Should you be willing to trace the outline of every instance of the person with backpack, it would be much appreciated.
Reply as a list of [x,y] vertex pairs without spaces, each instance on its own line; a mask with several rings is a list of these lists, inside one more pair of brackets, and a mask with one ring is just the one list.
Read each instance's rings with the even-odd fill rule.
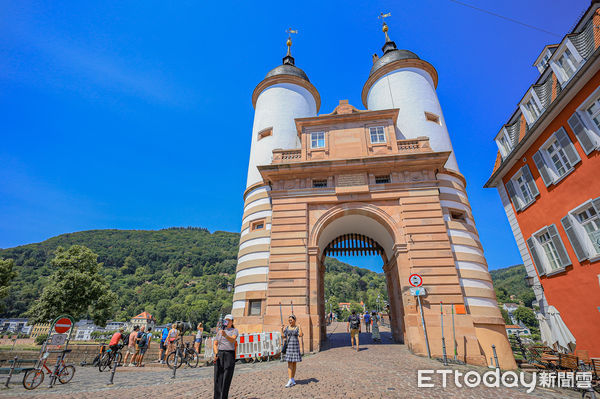
[[140,347],[140,343],[141,339],[145,334],[145,326],[142,326],[138,331],[135,337],[135,353],[130,364],[129,363],[129,367],[136,367],[139,361]]
[[131,333],[124,335],[123,340],[124,344],[127,344],[127,351],[123,360],[123,365],[126,365],[130,354],[131,356],[132,354],[132,360],[133,362],[133,357],[135,357],[135,340],[137,336],[137,333],[139,329],[139,326],[135,325]]
[[366,333],[369,333],[370,331],[370,327],[371,319],[370,315],[368,311],[366,311],[363,317],[365,328]]
[[150,345],[151,340],[153,335],[151,332],[152,328],[150,327],[149,327],[147,332],[143,333],[138,345],[140,350],[139,353],[137,361],[137,367],[143,367],[143,360],[144,356]]
[[356,341],[356,351],[359,352],[359,335],[360,331],[361,321],[360,317],[357,315],[355,310],[352,310],[352,314],[348,317],[347,330],[351,335],[351,345],[354,349],[354,341]]
[[162,331],[160,344],[160,348],[158,362],[162,364],[165,364],[165,353],[167,349],[167,341],[168,335],[172,324],[168,324],[164,327]]

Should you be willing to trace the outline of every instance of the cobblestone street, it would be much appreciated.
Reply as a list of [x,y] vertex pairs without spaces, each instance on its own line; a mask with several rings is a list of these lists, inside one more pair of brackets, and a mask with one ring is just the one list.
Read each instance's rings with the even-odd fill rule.
[[[436,374],[433,378],[436,388],[417,388],[417,369],[440,369],[445,368],[438,361],[412,355],[405,346],[392,344],[390,330],[382,329],[383,344],[376,344],[371,341],[370,334],[362,333],[360,338],[363,345],[360,352],[353,351],[349,345],[349,336],[343,323],[334,323],[330,329],[328,347],[320,353],[306,356],[299,365],[296,378],[298,385],[288,389],[284,388],[287,378],[287,364],[276,361],[248,364],[238,363],[230,392],[230,398],[416,398],[526,398],[537,397],[550,398],[581,397],[577,392],[564,390],[552,391],[538,388],[531,394],[527,394],[524,388],[519,389],[478,387],[474,388],[457,388],[450,380],[447,388],[441,388],[441,376]],[[110,374],[91,367],[78,367],[76,375],[69,384],[56,386],[50,391],[46,386],[47,380],[35,391],[26,391],[21,384],[22,375],[15,376],[11,389],[0,391],[0,396],[4,398],[43,398],[178,398],[182,397],[201,398],[212,398],[212,367],[203,367],[196,369],[179,369],[175,380],[171,379],[171,369],[145,367],[141,369],[121,368],[115,376],[115,385],[107,386]],[[464,372],[471,370],[487,371],[487,369],[468,366],[451,366]]]

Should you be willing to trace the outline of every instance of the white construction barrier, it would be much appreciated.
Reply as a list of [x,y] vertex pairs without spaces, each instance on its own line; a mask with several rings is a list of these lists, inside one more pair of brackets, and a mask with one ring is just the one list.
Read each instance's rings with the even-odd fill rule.
[[[268,361],[272,357],[276,356],[281,353],[282,345],[281,332],[273,331],[275,332],[240,334],[237,339],[237,343],[236,360],[255,360],[262,361],[265,357]],[[204,357],[207,361],[211,361],[214,355],[213,346],[215,338],[205,338],[205,344]]]

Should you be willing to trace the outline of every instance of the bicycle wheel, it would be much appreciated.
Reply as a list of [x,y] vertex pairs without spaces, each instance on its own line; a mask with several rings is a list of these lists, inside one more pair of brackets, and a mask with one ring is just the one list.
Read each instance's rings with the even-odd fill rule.
[[199,359],[199,355],[193,348],[186,353],[186,361],[189,367],[194,368],[198,367]]
[[32,390],[36,388],[43,382],[44,378],[44,371],[37,369],[29,370],[25,373],[22,384],[26,390]]
[[109,353],[104,353],[100,359],[98,363],[99,371],[102,372],[108,368],[110,367],[111,359],[111,355],[110,357]]
[[75,367],[71,365],[67,365],[60,370],[58,374],[58,379],[61,384],[65,384],[69,382],[73,377],[75,373]]
[[168,367],[172,369],[181,367],[183,360],[181,354],[178,350],[177,353],[177,357],[175,356],[176,352],[171,352],[167,357],[167,358],[166,362]]

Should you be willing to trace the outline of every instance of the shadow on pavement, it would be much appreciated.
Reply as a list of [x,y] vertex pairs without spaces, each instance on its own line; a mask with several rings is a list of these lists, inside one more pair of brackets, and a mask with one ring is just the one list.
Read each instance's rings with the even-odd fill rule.
[[[327,328],[327,339],[321,349],[323,351],[335,348],[346,347],[350,348],[351,344],[350,337],[350,333],[346,331],[346,327],[345,323],[334,323]],[[381,342],[377,342],[373,341],[371,333],[364,332],[364,329],[359,335],[359,340],[360,352],[367,350],[369,349],[364,346],[369,345],[394,344],[391,332],[387,329],[383,329],[383,331],[380,331]]]
[[296,384],[299,385],[306,385],[312,383],[318,383],[319,381],[318,379],[314,378],[308,378],[310,379],[296,380]]

